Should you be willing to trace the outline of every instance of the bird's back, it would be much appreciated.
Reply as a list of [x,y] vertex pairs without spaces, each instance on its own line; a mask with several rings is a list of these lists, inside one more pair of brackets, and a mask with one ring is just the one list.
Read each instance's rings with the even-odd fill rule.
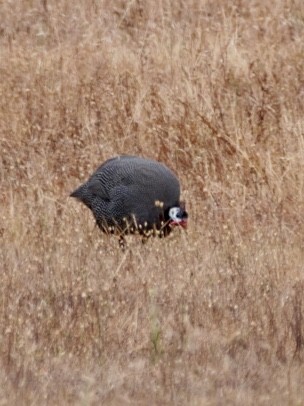
[[121,228],[125,227],[125,220],[134,222],[139,225],[147,224],[149,229],[155,225],[158,226],[164,212],[169,208],[179,204],[180,187],[179,182],[174,173],[164,165],[156,161],[134,156],[127,156],[127,155],[110,159],[100,166],[89,179],[89,180],[73,192],[71,196],[78,198],[91,209],[100,227],[105,228],[111,226],[117,226]]

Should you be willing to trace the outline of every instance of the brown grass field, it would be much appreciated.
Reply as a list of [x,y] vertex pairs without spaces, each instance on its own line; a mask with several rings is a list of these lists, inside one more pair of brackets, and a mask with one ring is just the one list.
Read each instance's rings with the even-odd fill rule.
[[[17,0],[0,2],[0,265],[0,405],[304,405],[304,4],[303,0],[175,0],[76,0]],[[137,154],[163,161],[179,175],[190,218],[188,231],[177,230],[165,240],[153,239],[143,246],[136,236],[128,238],[128,249],[122,253],[115,237],[107,237],[97,229],[90,211],[69,196],[70,192],[89,176],[104,160],[121,153]]]

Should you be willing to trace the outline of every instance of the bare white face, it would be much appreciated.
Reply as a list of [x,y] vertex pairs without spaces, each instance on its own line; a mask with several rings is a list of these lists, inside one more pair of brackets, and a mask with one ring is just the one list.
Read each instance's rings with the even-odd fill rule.
[[169,209],[170,224],[173,225],[179,225],[183,227],[186,227],[187,225],[187,214],[179,207],[173,207]]
[[181,211],[179,207],[172,207],[169,211],[169,216],[171,220],[175,222],[179,222],[181,219]]

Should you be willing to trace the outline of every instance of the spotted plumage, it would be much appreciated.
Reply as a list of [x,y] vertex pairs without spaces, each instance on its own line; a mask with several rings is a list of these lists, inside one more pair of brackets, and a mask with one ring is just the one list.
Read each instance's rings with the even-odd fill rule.
[[138,233],[142,235],[145,241],[151,235],[162,237],[167,236],[175,225],[186,227],[188,215],[180,201],[180,184],[175,174],[163,164],[156,161],[135,156],[122,155],[108,160],[99,167],[87,181],[74,191],[71,195],[81,201],[92,211],[98,225],[102,231],[119,235],[121,245],[124,245],[124,235]]

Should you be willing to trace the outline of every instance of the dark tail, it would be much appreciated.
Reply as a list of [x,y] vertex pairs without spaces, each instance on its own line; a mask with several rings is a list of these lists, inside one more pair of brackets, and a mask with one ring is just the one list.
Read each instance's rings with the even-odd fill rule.
[[92,196],[88,191],[87,186],[88,185],[84,184],[82,185],[71,193],[70,196],[71,197],[75,198],[84,204],[89,208],[92,209]]
[[70,197],[73,197],[81,201],[83,201],[85,195],[84,190],[83,184],[82,186],[81,186],[73,191],[70,195]]

